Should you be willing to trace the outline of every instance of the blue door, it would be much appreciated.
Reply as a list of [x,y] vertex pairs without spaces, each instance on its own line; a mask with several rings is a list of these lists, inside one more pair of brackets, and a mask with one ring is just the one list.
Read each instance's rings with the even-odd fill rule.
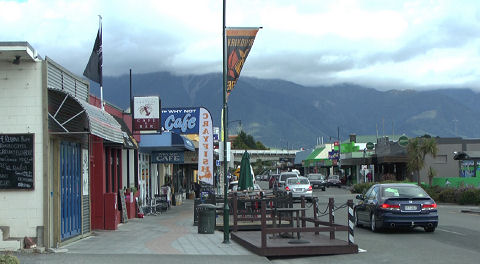
[[81,232],[81,154],[81,149],[80,144],[69,142],[62,142],[60,148],[60,170],[61,192],[61,240],[64,240],[80,234]]

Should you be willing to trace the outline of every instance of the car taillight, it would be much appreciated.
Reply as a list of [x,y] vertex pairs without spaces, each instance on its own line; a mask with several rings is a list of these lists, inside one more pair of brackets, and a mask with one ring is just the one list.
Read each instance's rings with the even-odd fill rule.
[[395,210],[400,210],[400,205],[398,204],[389,204],[383,203],[381,206],[382,209]]
[[435,203],[431,204],[422,204],[422,209],[429,210],[433,210],[437,208],[437,204]]
[[308,189],[310,192],[312,190],[312,186],[310,185]]
[[285,188],[286,191],[290,191],[289,187],[287,185]]

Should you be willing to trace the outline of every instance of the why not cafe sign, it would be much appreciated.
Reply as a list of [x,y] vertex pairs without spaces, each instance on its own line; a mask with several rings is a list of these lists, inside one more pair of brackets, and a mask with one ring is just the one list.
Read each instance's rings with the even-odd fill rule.
[[199,134],[198,166],[198,179],[206,183],[213,185],[213,127],[211,115],[209,111],[202,107],[197,108],[163,108],[161,116],[162,120],[161,122],[163,129],[180,134]]

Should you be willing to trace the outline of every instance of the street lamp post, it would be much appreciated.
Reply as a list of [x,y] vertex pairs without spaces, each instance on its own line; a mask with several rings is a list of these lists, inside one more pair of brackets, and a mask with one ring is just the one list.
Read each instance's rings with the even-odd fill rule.
[[228,244],[230,243],[229,238],[229,217],[228,194],[228,182],[227,175],[228,171],[227,164],[227,151],[228,129],[228,119],[227,96],[227,82],[226,84],[227,77],[227,73],[226,64],[227,60],[226,41],[226,15],[225,17],[226,9],[226,0],[223,0],[223,24],[222,28],[223,42],[223,114],[224,112],[223,124],[224,128],[222,132],[223,134],[223,142],[224,146],[223,148],[224,176],[224,212],[223,216],[224,220],[224,239],[223,243]]

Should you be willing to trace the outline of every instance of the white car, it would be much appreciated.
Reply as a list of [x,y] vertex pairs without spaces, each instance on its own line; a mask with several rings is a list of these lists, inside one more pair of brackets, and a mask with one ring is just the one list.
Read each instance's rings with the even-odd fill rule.
[[286,192],[291,193],[293,198],[295,199],[299,199],[303,196],[308,200],[312,200],[313,196],[313,192],[312,187],[308,179],[308,178],[300,176],[301,177],[295,177],[289,178],[286,180],[285,189]]

